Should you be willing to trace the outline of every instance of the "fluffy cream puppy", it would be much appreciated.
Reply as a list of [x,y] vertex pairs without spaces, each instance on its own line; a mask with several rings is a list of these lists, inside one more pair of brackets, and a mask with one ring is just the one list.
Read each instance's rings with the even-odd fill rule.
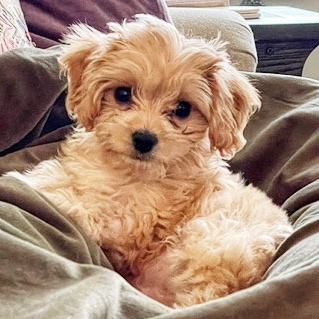
[[291,232],[285,212],[273,204],[266,195],[252,186],[245,186],[240,176],[230,173],[224,160],[230,158],[245,145],[243,131],[251,114],[260,104],[257,92],[245,77],[231,65],[222,43],[218,39],[207,43],[200,39],[187,39],[180,35],[173,25],[148,15],[138,15],[135,22],[109,23],[110,34],[103,34],[86,25],[74,25],[65,39],[65,50],[59,59],[62,71],[66,73],[69,81],[67,103],[67,109],[79,125],[63,144],[58,157],[41,163],[32,170],[22,174],[10,173],[33,187],[52,201],[60,211],[74,220],[101,246],[119,273],[134,286],[146,294],[170,306],[186,306],[223,296],[252,285],[261,280],[278,246]]

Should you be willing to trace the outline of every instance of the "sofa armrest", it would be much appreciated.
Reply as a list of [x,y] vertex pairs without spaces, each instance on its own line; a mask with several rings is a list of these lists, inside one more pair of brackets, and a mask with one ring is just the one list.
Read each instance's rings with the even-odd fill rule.
[[172,20],[177,29],[186,36],[190,36],[201,37],[209,40],[217,36],[218,32],[221,32],[221,39],[228,42],[228,50],[232,63],[241,71],[248,71],[252,72],[256,71],[257,61],[257,54],[253,34],[247,22],[237,13],[233,11],[213,8],[197,8],[175,7],[170,7],[169,10]]

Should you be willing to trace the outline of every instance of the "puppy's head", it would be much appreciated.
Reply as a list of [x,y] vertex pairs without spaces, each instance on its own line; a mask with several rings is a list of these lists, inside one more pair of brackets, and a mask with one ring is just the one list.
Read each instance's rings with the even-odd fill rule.
[[68,111],[87,131],[94,131],[105,149],[134,160],[149,161],[153,159],[163,162],[168,162],[172,159],[181,158],[200,145],[202,149],[208,137],[211,150],[216,151],[223,157],[231,157],[245,145],[243,132],[250,114],[259,104],[258,94],[246,78],[237,71],[230,63],[224,49],[224,44],[217,40],[207,42],[197,39],[186,39],[170,24],[149,15],[137,15],[135,21],[125,22],[121,25],[114,23],[109,24],[110,33],[103,34],[86,25],[74,25],[64,40],[67,45],[59,60],[63,71],[67,73],[69,82],[67,104]]

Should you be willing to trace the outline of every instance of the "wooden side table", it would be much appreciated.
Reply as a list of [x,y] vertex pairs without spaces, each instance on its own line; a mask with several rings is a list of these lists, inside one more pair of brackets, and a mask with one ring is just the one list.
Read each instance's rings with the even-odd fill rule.
[[[261,15],[259,19],[246,20],[254,33],[259,62],[258,61],[257,72],[276,73],[294,75],[301,75],[304,64],[307,58],[314,48],[319,45],[319,13],[285,6],[264,6],[259,8]],[[318,62],[318,70],[319,68],[319,60]]]

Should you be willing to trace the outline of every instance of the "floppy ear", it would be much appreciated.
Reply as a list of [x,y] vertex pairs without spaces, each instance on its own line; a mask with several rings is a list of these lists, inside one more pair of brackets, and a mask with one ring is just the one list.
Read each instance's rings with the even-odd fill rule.
[[209,137],[212,149],[218,150],[222,157],[226,159],[230,159],[245,145],[246,141],[243,135],[244,129],[249,119],[250,115],[260,107],[260,99],[257,91],[243,74],[236,70],[230,63],[224,52],[223,52],[221,61],[217,64],[213,65],[208,73],[208,79],[212,94],[212,102],[210,106],[209,133]]
[[102,46],[106,39],[106,35],[85,24],[76,24],[70,27],[70,33],[64,36],[63,41],[65,44],[63,52],[58,59],[61,72],[67,75],[68,81],[68,93],[66,103],[66,107],[69,115],[88,130],[92,130],[93,120],[99,111],[99,103],[94,103],[92,94],[88,94],[90,89],[83,84],[89,75],[90,64],[95,60],[94,56],[102,49]]

